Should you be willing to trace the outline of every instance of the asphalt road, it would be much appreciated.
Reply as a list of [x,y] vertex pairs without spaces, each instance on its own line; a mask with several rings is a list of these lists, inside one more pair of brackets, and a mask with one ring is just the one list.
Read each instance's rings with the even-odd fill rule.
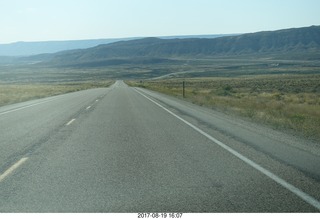
[[12,105],[0,108],[0,212],[200,212],[320,212],[320,145],[282,133],[201,107],[164,95],[142,89],[128,87],[122,81],[117,81],[112,87],[103,89],[95,89]]

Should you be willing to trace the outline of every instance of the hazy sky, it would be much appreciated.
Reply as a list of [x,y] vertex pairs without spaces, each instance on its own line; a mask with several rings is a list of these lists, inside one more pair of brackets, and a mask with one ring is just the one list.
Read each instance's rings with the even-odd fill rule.
[[7,43],[19,41],[36,41],[59,40],[88,39],[113,38],[143,36],[159,36],[182,35],[239,33],[253,32],[316,25],[320,25],[320,0],[0,0],[0,43]]

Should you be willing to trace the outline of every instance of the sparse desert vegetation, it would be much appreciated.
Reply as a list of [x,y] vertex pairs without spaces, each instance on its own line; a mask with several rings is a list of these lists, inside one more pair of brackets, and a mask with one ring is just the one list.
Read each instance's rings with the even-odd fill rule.
[[212,108],[218,110],[243,116],[262,123],[270,125],[275,128],[289,130],[299,133],[306,137],[314,139],[320,139],[320,75],[270,75],[248,76],[225,78],[198,78],[180,79],[152,80],[128,82],[131,86],[138,86],[157,91],[182,98],[182,81],[185,80],[186,87],[185,92],[185,99],[196,104]]
[[0,66],[0,105],[4,105],[33,99],[86,89],[98,87],[107,87],[116,79],[132,80],[130,85],[143,87],[176,96],[182,98],[182,80],[186,81],[186,99],[194,103],[229,113],[234,113],[274,127],[278,129],[291,130],[308,137],[320,139],[320,77],[319,73],[320,65],[319,61],[288,61],[260,58],[255,59],[251,57],[230,58],[180,59],[175,62],[150,64],[129,64],[115,65],[87,68],[64,68],[36,66]]
[[34,99],[42,98],[72,92],[93,88],[104,87],[108,87],[114,82],[110,80],[104,80],[106,81],[101,81],[93,82],[95,81],[85,82],[76,82],[53,84],[55,83],[47,84],[43,84],[45,83],[39,84],[34,83],[22,84],[0,84],[0,106],[26,101]]
[[77,69],[71,69],[42,67],[31,65],[18,65],[16,66],[0,66],[0,106],[46,97],[93,88],[107,87],[114,83],[115,81],[102,75],[106,74],[104,69],[93,69],[89,70]]

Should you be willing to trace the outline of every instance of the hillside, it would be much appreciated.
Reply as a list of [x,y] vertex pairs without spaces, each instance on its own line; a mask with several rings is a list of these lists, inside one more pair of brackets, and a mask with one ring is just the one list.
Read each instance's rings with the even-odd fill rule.
[[[108,44],[120,41],[125,41],[137,39],[141,39],[141,37],[133,37],[129,38],[123,38],[101,39],[75,40],[59,41],[53,41],[31,42],[18,42],[7,44],[0,44],[0,56],[28,56],[49,53],[54,53],[69,50],[80,49],[84,49],[93,47],[97,46],[101,44]],[[193,38],[208,38],[210,39],[224,36],[228,36],[228,34],[220,34],[218,35],[205,35],[187,36],[189,35],[183,36],[164,36],[158,38],[165,39],[173,39],[180,38],[178,39]]]
[[172,59],[182,57],[198,57],[227,56],[252,55],[285,56],[282,58],[297,59],[315,59],[319,58],[320,50],[320,26],[311,26],[311,27],[287,29],[283,30],[252,33],[235,36],[230,36],[211,39],[201,39],[197,38],[185,39],[169,39],[149,38],[127,41],[121,41],[105,45],[101,45],[88,49],[68,51],[57,53],[51,61],[52,64],[65,65],[75,65],[79,64],[84,65],[94,65],[94,63],[101,65],[105,64],[110,65],[118,62],[122,64],[133,58],[141,60],[157,59]]
[[93,47],[102,44],[107,44],[115,42],[122,40],[131,40],[136,38],[124,38],[122,39],[103,39],[81,40],[56,41],[31,42],[18,42],[7,44],[0,44],[0,56],[27,56],[48,53],[54,53],[66,50],[83,49]]

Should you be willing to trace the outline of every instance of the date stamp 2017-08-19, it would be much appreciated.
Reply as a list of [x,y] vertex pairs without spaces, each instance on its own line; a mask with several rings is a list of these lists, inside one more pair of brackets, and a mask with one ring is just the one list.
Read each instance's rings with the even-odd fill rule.
[[138,218],[142,219],[147,218],[164,219],[168,218],[169,219],[178,219],[182,218],[183,214],[184,213],[138,213]]

